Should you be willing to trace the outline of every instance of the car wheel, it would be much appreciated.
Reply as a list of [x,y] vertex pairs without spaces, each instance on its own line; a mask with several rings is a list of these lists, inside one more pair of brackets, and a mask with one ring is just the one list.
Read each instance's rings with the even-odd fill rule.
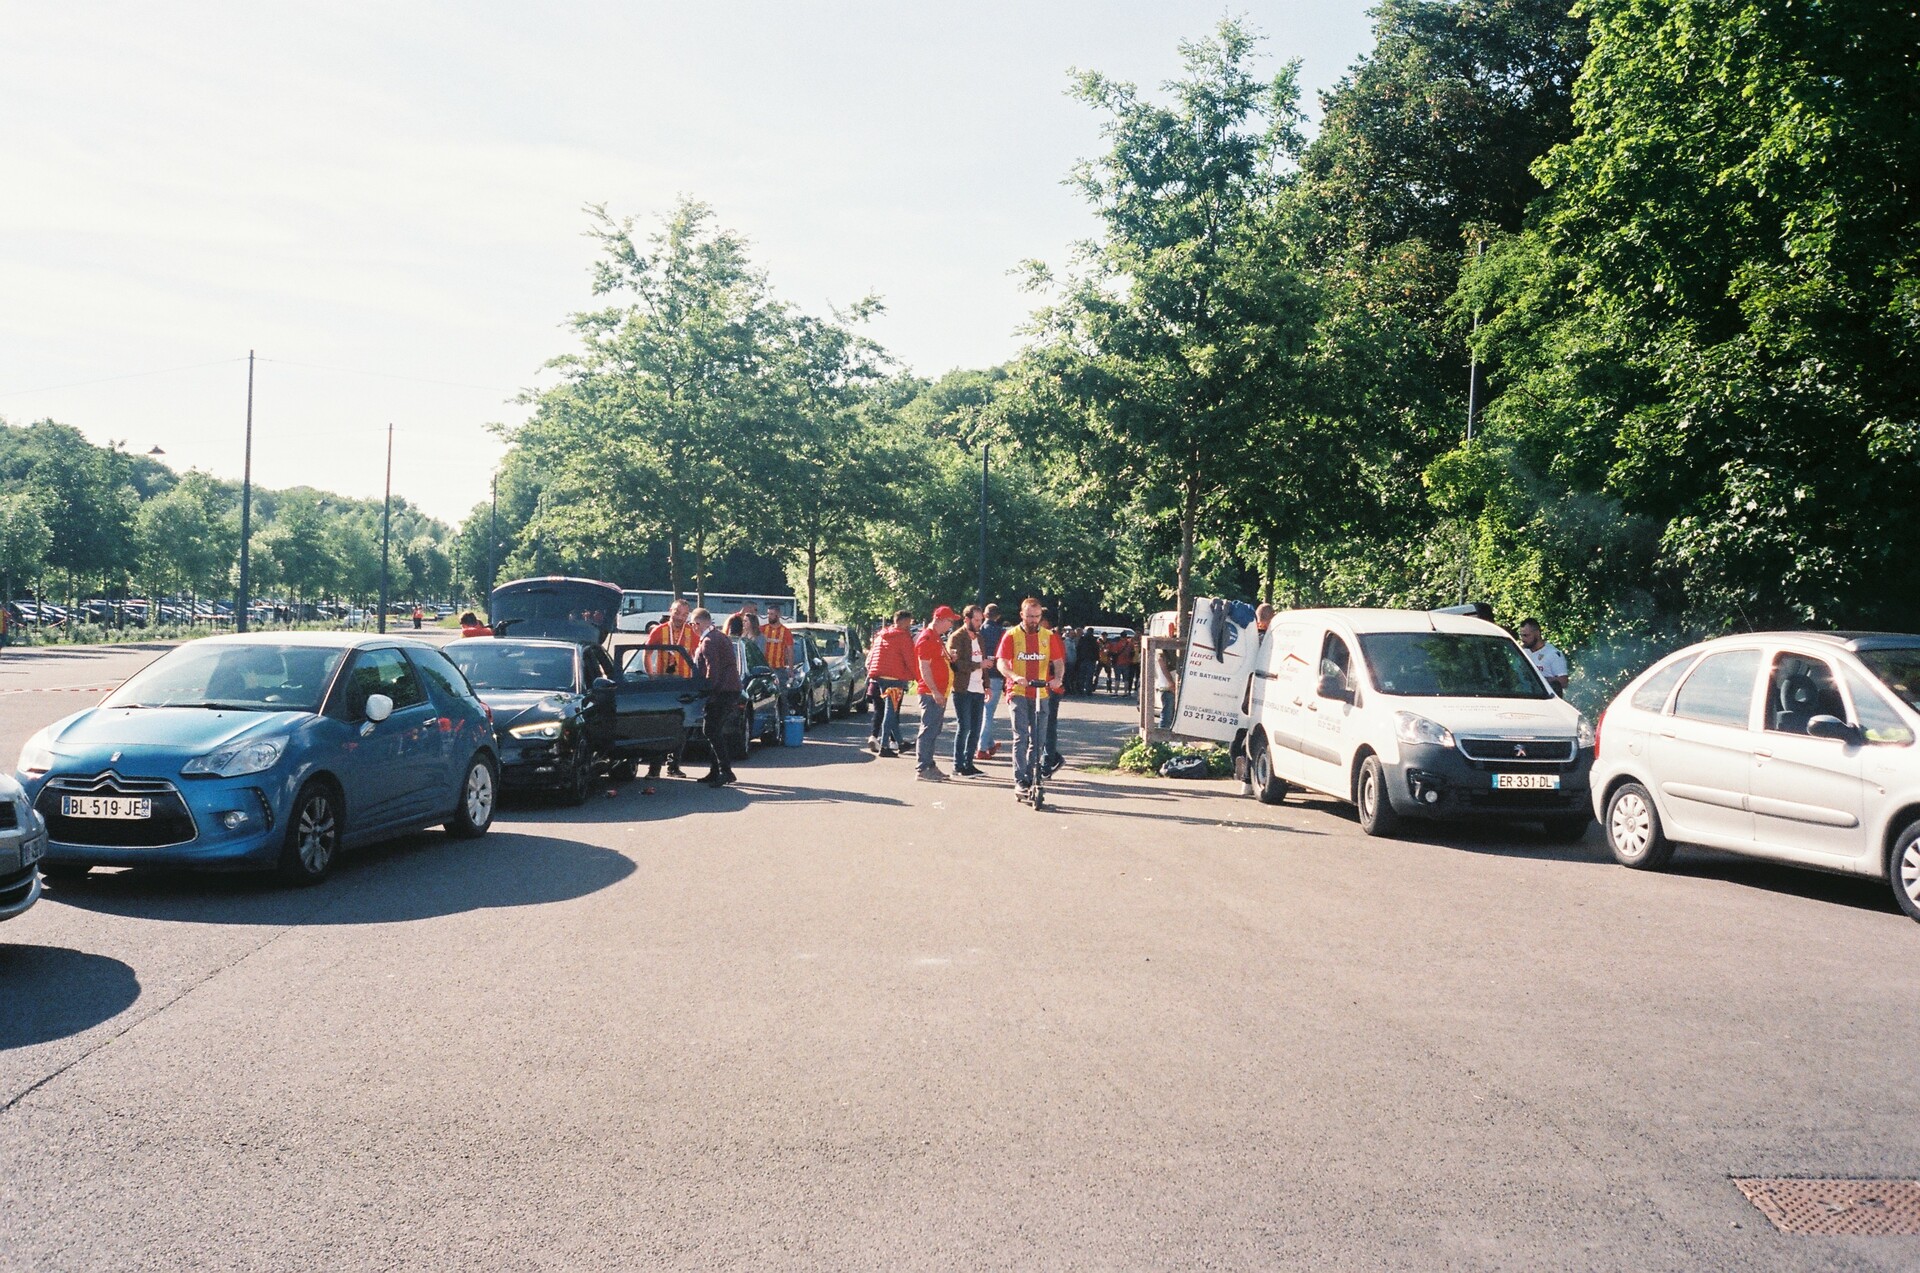
[[609,769],[609,778],[616,783],[624,783],[632,781],[636,777],[638,764],[636,760],[630,758],[614,762]]
[[740,722],[733,732],[733,737],[729,743],[730,759],[743,761],[749,758],[752,739],[750,714],[744,711],[740,716]]
[[40,864],[40,873],[44,880],[59,883],[74,883],[84,880],[92,869],[90,864],[68,863],[48,863],[43,860]]
[[583,755],[574,769],[570,779],[562,794],[566,804],[577,807],[584,804],[588,800],[594,773],[594,766],[591,756]]
[[1542,820],[1547,839],[1559,843],[1577,843],[1584,839],[1592,820],[1585,812],[1577,814],[1564,815]]
[[1909,825],[1897,839],[1889,856],[1889,878],[1900,909],[1910,918],[1920,922],[1920,821]]
[[1250,780],[1256,796],[1262,803],[1277,805],[1284,802],[1289,789],[1285,781],[1277,778],[1273,772],[1270,750],[1264,735],[1255,733],[1249,765]]
[[867,714],[871,706],[865,695],[853,696],[850,691],[851,710],[854,714],[863,715]]
[[1639,783],[1628,782],[1622,785],[1611,794],[1606,807],[1605,832],[1609,847],[1617,862],[1630,868],[1651,870],[1663,868],[1673,855],[1673,845],[1664,834],[1657,809],[1649,791]]
[[342,828],[342,808],[336,792],[324,782],[310,782],[297,794],[290,816],[277,871],[283,881],[301,886],[317,884],[327,876],[339,850]]
[[485,752],[477,752],[470,760],[461,783],[454,816],[444,824],[448,834],[459,839],[473,839],[484,835],[493,820],[497,795],[498,781],[494,761]]
[[1393,834],[1400,826],[1403,817],[1393,808],[1388,790],[1388,780],[1384,766],[1376,756],[1369,755],[1363,763],[1356,785],[1356,801],[1361,829],[1370,836],[1387,836]]

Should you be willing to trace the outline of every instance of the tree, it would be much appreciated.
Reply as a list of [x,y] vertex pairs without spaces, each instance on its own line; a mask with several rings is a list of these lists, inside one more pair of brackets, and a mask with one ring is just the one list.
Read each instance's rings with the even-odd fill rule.
[[1029,438],[1060,431],[1083,471],[1101,481],[1111,505],[1142,498],[1148,508],[1173,506],[1181,530],[1175,601],[1184,627],[1189,613],[1195,538],[1202,507],[1222,489],[1226,474],[1247,461],[1246,438],[1285,399],[1312,317],[1299,276],[1287,267],[1269,215],[1301,144],[1294,65],[1265,82],[1252,76],[1253,36],[1229,19],[1209,39],[1180,45],[1186,77],[1167,86],[1171,104],[1149,102],[1133,87],[1090,72],[1077,77],[1075,96],[1106,113],[1107,154],[1077,167],[1072,178],[1102,219],[1103,237],[1085,249],[1064,297],[1035,317],[1039,338],[1020,371],[1024,406],[1016,415]]
[[707,561],[742,541],[759,506],[740,476],[776,437],[771,413],[778,397],[768,384],[778,315],[740,237],[715,227],[709,207],[686,199],[645,244],[635,242],[632,220],[615,221],[601,207],[590,210],[603,255],[596,265],[594,294],[624,297],[627,303],[573,316],[584,350],[553,361],[564,381],[537,399],[533,417],[515,439],[541,474],[544,495],[527,529],[530,536],[584,558],[607,548],[632,553],[654,537],[665,539],[670,586],[677,591],[687,578],[703,590]]
[[41,513],[35,496],[25,492],[0,493],[0,590],[0,604],[11,603],[15,581],[34,577],[43,566],[52,547],[52,532]]

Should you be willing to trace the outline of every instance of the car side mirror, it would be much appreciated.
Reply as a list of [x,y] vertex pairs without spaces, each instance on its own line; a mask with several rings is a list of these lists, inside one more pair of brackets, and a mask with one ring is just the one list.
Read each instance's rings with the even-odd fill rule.
[[1861,733],[1856,727],[1832,715],[1823,714],[1814,716],[1807,722],[1807,732],[1809,736],[1852,743],[1860,741]]
[[823,658],[817,658],[812,661],[813,668],[817,670],[825,670],[828,665],[827,660]]
[[611,691],[616,688],[616,682],[605,676],[598,676],[591,682],[591,689],[597,692]]
[[376,724],[384,721],[390,717],[394,708],[393,700],[385,694],[375,693],[369,695],[364,706],[364,714],[367,720]]
[[1336,674],[1329,673],[1321,676],[1317,688],[1317,695],[1322,698],[1352,703],[1353,693],[1347,688],[1342,677]]

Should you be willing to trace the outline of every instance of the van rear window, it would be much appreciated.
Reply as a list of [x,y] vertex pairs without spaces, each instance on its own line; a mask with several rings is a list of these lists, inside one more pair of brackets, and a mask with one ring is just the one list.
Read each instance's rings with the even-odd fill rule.
[[1358,639],[1375,687],[1381,693],[1400,696],[1541,699],[1553,697],[1522,650],[1510,638],[1470,633],[1427,632],[1362,634]]

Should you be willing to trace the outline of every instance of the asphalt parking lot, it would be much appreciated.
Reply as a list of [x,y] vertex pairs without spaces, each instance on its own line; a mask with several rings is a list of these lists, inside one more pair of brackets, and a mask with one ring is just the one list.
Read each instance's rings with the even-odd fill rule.
[[[0,1264],[26,1269],[376,1267],[554,1269],[651,1267],[1913,1269],[1920,1238],[1810,1238],[1779,1235],[1730,1182],[1734,1176],[1920,1176],[1920,934],[1882,887],[1683,850],[1670,874],[1637,874],[1612,865],[1596,833],[1572,847],[1517,828],[1371,841],[1331,803],[1257,804],[1227,785],[1064,773],[1043,813],[1014,804],[1003,751],[986,781],[916,784],[910,762],[868,756],[859,719],[817,730],[803,748],[758,750],[733,789],[637,782],[576,810],[517,800],[479,843],[428,834],[352,858],[321,888],[290,892],[250,879],[112,872],[59,889],[0,935]],[[0,655],[0,750],[93,700],[152,651]],[[1078,765],[1110,758],[1127,728],[1122,704],[1072,702],[1063,735]]]

